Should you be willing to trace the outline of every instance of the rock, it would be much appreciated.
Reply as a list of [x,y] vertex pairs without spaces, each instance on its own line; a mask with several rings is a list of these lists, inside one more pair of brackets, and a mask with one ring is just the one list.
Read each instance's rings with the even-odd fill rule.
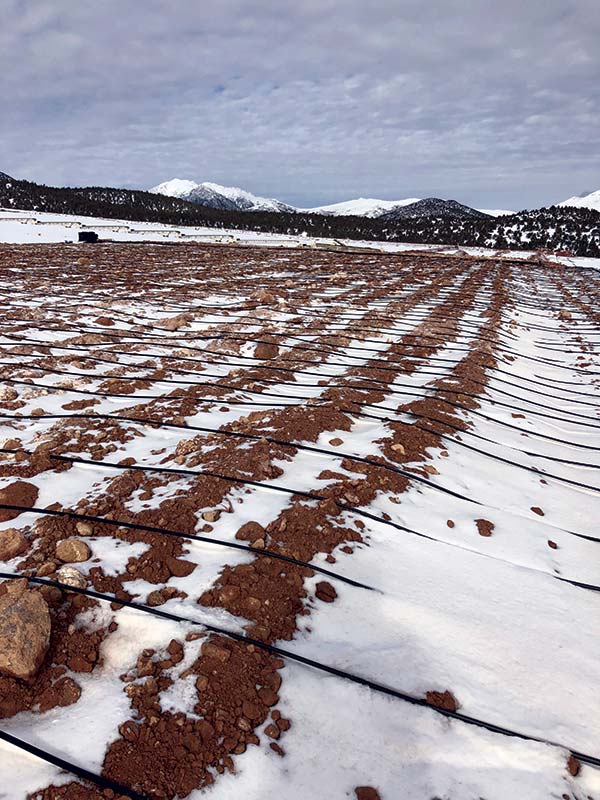
[[51,622],[48,604],[40,593],[28,589],[25,579],[3,582],[4,593],[0,598],[0,673],[16,678],[26,680],[32,678],[40,668],[49,646],[51,627]]
[[567,761],[567,769],[570,775],[574,777],[578,775],[581,767],[579,760],[571,754]]
[[558,549],[558,547],[557,543],[551,540],[547,540],[547,542],[548,546],[552,549]]
[[228,649],[219,646],[211,642],[205,642],[201,647],[201,653],[204,657],[217,660],[223,663],[226,662],[230,659],[231,653]]
[[241,540],[252,542],[265,537],[265,530],[262,525],[254,521],[250,521],[241,526],[234,537]]
[[18,395],[17,391],[12,387],[7,385],[3,385],[0,389],[0,401],[12,401],[17,399]]
[[424,470],[427,474],[432,475],[438,475],[440,474],[436,467],[428,464],[424,466]]
[[9,528],[4,530],[0,531],[0,561],[7,561],[23,553],[29,548],[29,543],[23,534],[15,528]]
[[254,353],[254,357],[258,359],[271,359],[277,357],[279,353],[279,349],[277,345],[273,343],[267,342],[261,342],[257,344]]
[[110,318],[106,316],[100,316],[94,320],[95,323],[99,325],[108,326],[114,326],[114,321]]
[[193,318],[191,314],[184,313],[172,318],[168,318],[162,321],[162,328],[167,331],[175,331],[187,325]]
[[255,549],[265,549],[265,540],[262,538],[260,538],[251,543],[251,547]]
[[356,796],[357,800],[381,800],[380,796],[377,790],[370,786],[359,786],[361,787],[356,787],[354,791]]
[[490,537],[495,527],[493,523],[485,519],[475,519],[479,535],[486,537]]
[[93,529],[91,524],[87,522],[83,521],[78,521],[75,526],[78,533],[83,536],[91,536],[93,533]]
[[214,509],[203,512],[201,516],[204,521],[212,523],[218,521],[222,512],[218,509]]
[[544,514],[543,510],[539,507],[535,506],[537,507],[531,507],[531,511],[540,516],[544,516]]
[[77,588],[85,588],[87,583],[86,579],[80,571],[71,566],[62,566],[57,572],[57,579],[60,583]]
[[197,565],[189,561],[172,557],[166,557],[165,563],[171,574],[175,577],[184,577],[190,575],[195,569]]
[[[17,480],[0,490],[0,503],[5,504],[23,506],[30,508],[34,506],[39,494],[39,490],[34,484],[19,480]],[[0,522],[8,521],[19,516],[22,512],[18,510],[4,509],[0,508]]]
[[343,444],[343,440],[338,437],[336,437],[329,440],[329,444],[332,446],[339,446]]
[[92,554],[90,547],[83,541],[76,539],[65,539],[58,543],[55,550],[56,557],[61,561],[65,563],[78,563],[88,560]]
[[316,584],[316,597],[324,602],[331,603],[337,598],[337,594],[335,589],[328,581],[322,581]]
[[58,705],[63,706],[67,706],[77,702],[77,701],[81,695],[81,688],[71,677],[65,677],[58,680],[53,688],[58,693]]
[[447,690],[443,692],[435,691],[428,691],[426,694],[426,700],[429,705],[446,710],[454,712],[458,710],[459,706],[458,702],[454,696],[450,691]]
[[391,449],[403,455],[406,453],[405,449],[403,445],[399,443],[395,443],[397,444],[393,444]]
[[280,735],[280,731],[278,727],[274,724],[270,724],[265,728],[264,732],[267,736],[273,739],[278,739]]

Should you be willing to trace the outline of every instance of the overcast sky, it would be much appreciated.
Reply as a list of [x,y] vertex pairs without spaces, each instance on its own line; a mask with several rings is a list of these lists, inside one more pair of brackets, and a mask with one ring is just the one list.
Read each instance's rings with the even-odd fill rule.
[[600,188],[600,0],[197,0],[0,0],[0,169],[16,177],[58,185],[109,185],[146,188],[173,177],[216,181],[301,205],[313,205],[361,196],[394,199],[431,196],[451,197],[475,206],[518,209],[546,204]]

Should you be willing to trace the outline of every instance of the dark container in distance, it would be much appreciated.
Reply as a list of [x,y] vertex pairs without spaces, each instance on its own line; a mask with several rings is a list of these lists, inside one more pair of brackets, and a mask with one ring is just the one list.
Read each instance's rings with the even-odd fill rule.
[[92,231],[84,231],[78,233],[78,238],[79,242],[94,243],[98,242],[98,238],[99,238],[97,233]]

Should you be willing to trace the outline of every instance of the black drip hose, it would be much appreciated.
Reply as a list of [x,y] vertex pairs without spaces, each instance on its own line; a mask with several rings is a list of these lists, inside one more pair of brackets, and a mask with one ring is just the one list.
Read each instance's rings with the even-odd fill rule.
[[[215,625],[190,619],[128,600],[122,600],[113,595],[109,595],[92,590],[74,587],[46,578],[28,577],[28,581],[50,586],[124,606],[168,620],[186,624],[198,625],[211,633],[224,636],[239,642],[252,645],[271,654],[299,663],[324,673],[347,680],[375,691],[432,711],[446,717],[497,733],[519,739],[538,742],[570,751],[581,762],[600,767],[600,758],[573,750],[562,744],[509,729],[456,711],[452,711],[432,705],[425,700],[353,673],[323,663],[294,652]],[[0,578],[11,579],[24,577],[17,574],[0,572]]]

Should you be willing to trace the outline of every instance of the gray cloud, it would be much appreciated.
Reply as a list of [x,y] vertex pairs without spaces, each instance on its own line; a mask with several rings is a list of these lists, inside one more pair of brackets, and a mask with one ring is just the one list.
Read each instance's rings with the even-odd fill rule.
[[450,196],[475,205],[521,208],[560,200],[571,194],[600,187],[600,5],[594,0],[431,0],[426,4],[416,0],[250,0],[81,0],[0,0],[1,170],[20,177],[56,184],[98,184],[146,187],[174,176],[238,184],[255,192],[306,205],[354,197]]

